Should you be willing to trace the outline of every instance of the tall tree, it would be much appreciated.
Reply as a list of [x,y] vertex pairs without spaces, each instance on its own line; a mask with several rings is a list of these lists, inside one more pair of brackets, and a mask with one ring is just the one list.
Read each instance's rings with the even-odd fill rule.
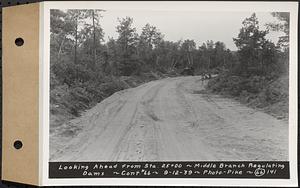
[[116,28],[119,35],[117,39],[117,43],[119,48],[121,57],[120,68],[123,75],[130,75],[135,72],[138,67],[138,63],[136,58],[133,56],[136,55],[136,49],[138,38],[138,33],[137,35],[136,30],[137,29],[132,26],[133,22],[133,19],[129,17],[125,17],[127,18],[121,18],[123,19],[118,18],[119,24]]
[[118,62],[120,61],[119,57],[119,51],[117,43],[113,38],[109,38],[108,43],[107,41],[106,45],[108,60],[107,73],[109,73],[116,76],[121,74],[119,72]]
[[215,46],[213,55],[214,57],[214,61],[212,67],[217,67],[221,66],[221,67],[225,68],[226,60],[226,47],[224,43],[219,41],[217,41],[214,46]]
[[154,64],[158,65],[159,55],[161,53],[156,53],[159,51],[155,50],[154,52],[154,48],[158,48],[163,39],[163,35],[160,32],[155,26],[151,26],[150,24],[146,24],[142,29],[141,36],[140,34],[138,45],[138,49],[137,47],[138,54],[141,58],[145,62],[148,64],[151,64],[151,66],[155,66]]
[[72,23],[73,21],[73,33],[72,33],[74,37],[75,42],[74,43],[74,63],[76,64],[78,63],[77,54],[78,45],[79,35],[79,25],[82,21],[83,17],[83,11],[81,10],[73,9],[69,9],[67,12],[68,18]]
[[146,43],[146,44],[151,50],[154,46],[155,47],[162,41],[163,37],[163,36],[159,30],[154,26],[149,25],[151,24],[146,24],[142,29],[142,31],[140,37],[140,41]]
[[67,14],[61,10],[53,9],[51,11],[50,17],[51,15],[50,22],[50,30],[52,42],[51,41],[52,54],[58,54],[54,57],[56,57],[56,62],[60,62],[61,55],[65,45],[66,41],[67,40],[68,40],[67,36],[70,35],[71,35],[73,27],[72,22],[71,23],[69,19],[67,19]]
[[193,65],[194,59],[194,55],[196,48],[196,42],[195,44],[194,40],[186,40],[182,43],[181,47],[181,51],[182,50],[185,57],[186,57],[187,63],[184,63],[184,66],[187,67],[192,67]]
[[234,41],[238,49],[239,59],[241,63],[241,71],[243,74],[247,74],[249,66],[253,67],[257,67],[259,63],[259,52],[262,48],[262,46],[265,42],[266,41],[265,37],[268,32],[269,31],[263,31],[259,30],[259,23],[255,13],[253,13],[250,17],[245,19],[242,23],[243,27],[241,28],[237,38],[233,38]]
[[[85,15],[85,17],[90,18],[92,22],[91,24],[87,24],[86,22],[86,28],[90,31],[92,31],[92,38],[93,42],[92,49],[92,57],[93,55],[92,66],[90,67],[94,68],[96,64],[97,58],[97,51],[98,45],[96,45],[102,41],[103,41],[104,33],[102,27],[101,29],[100,20],[103,17],[102,14],[105,10],[99,9],[89,9],[91,10],[86,10]],[[89,34],[88,32],[87,35]]]
[[278,50],[275,45],[275,44],[268,40],[266,40],[262,46],[261,55],[260,54],[262,70],[265,75],[269,74],[270,73],[266,71],[269,70],[273,72],[275,70],[270,70],[274,67],[271,67],[277,63],[278,55]]
[[288,12],[272,12],[271,15],[275,17],[279,20],[279,23],[269,23],[267,24],[268,28],[274,31],[281,31],[286,35],[279,37],[278,45],[284,48],[284,50],[287,50],[289,46],[289,42],[290,20],[290,13]]
[[133,22],[133,19],[129,17],[125,17],[127,18],[118,18],[119,24],[116,28],[119,35],[117,41],[120,46],[124,56],[127,57],[128,57],[134,53],[135,53],[136,50],[135,49],[137,41],[137,38],[138,36],[136,32],[136,28],[132,26]]

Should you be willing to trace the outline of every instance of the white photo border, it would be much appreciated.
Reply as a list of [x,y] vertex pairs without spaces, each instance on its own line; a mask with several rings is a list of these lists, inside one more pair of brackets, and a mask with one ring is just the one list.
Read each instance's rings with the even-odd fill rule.
[[[297,44],[298,40],[298,19],[298,2],[248,2],[202,1],[107,1],[83,1],[79,2],[75,1],[52,1],[50,2],[44,2],[40,3],[40,72],[39,76],[40,88],[39,93],[40,107],[40,131],[39,129],[40,137],[40,162],[40,180],[39,178],[40,185],[46,186],[81,185],[129,185],[136,186],[141,185],[164,186],[168,185],[173,186],[264,186],[280,187],[285,186],[297,186],[298,182],[297,167],[297,161],[298,105],[298,95],[297,91],[298,85],[298,61],[297,56],[298,48]],[[50,9],[94,9],[96,8],[119,10],[156,10],[203,11],[225,11],[269,12],[290,12],[290,41],[289,84],[289,151],[290,173],[290,179],[239,179],[231,178],[227,179],[223,178],[83,178],[61,179],[49,179],[49,109],[50,69]]]

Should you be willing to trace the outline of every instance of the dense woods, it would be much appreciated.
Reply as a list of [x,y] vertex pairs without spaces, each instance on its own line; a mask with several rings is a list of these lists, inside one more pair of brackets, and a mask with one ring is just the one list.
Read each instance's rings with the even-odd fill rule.
[[[195,76],[206,72],[220,75],[211,80],[208,85],[209,89],[214,92],[221,92],[236,96],[245,95],[245,91],[253,98],[266,89],[266,85],[288,73],[289,13],[271,13],[278,18],[278,23],[268,23],[268,30],[259,30],[257,16],[253,14],[244,20],[239,35],[233,39],[238,49],[237,51],[229,51],[223,42],[208,40],[199,46],[192,39],[180,40],[175,42],[165,40],[164,35],[158,28],[147,22],[139,34],[135,28],[133,19],[129,17],[119,18],[116,27],[117,37],[104,41],[104,31],[101,26],[102,13],[106,10],[51,10],[51,55],[50,59],[51,65],[51,94],[50,94],[52,121],[51,125],[60,125],[64,121],[80,115],[83,110],[88,109],[117,91],[133,87],[145,82],[170,76],[179,76],[185,68],[193,69]],[[283,31],[286,35],[280,38],[277,45],[265,38],[269,30]]]

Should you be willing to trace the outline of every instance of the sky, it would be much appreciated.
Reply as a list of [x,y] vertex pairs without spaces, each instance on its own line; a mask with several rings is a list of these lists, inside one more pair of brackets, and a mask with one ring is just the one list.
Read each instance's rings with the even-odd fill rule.
[[[233,38],[238,36],[239,31],[242,26],[242,21],[246,18],[251,16],[252,12],[225,12],[181,11],[176,11],[172,10],[168,11],[150,10],[107,10],[103,13],[103,18],[101,18],[100,22],[105,34],[105,40],[107,41],[108,37],[117,38],[116,26],[118,25],[118,18],[123,18],[128,16],[133,18],[133,26],[136,27],[138,33],[140,34],[142,27],[149,23],[149,24],[157,27],[164,36],[165,40],[175,41],[189,39],[193,39],[199,47],[204,42],[208,40],[219,41],[224,42],[227,48],[231,50],[235,50],[237,49],[232,39]],[[256,12],[260,27],[260,29],[265,29],[265,24],[271,22],[276,22],[277,20],[268,12]],[[266,38],[271,40],[276,44],[278,40],[278,37],[284,34],[280,32],[270,32]]]

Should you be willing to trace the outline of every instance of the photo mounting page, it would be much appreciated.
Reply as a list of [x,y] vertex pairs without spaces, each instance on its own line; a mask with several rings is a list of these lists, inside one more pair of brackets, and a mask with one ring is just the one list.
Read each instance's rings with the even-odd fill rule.
[[42,168],[42,185],[150,185],[279,186],[297,186],[297,27],[298,3],[294,2],[150,2],[108,2],[42,2],[43,63],[42,70],[43,79],[42,116],[43,125]]

